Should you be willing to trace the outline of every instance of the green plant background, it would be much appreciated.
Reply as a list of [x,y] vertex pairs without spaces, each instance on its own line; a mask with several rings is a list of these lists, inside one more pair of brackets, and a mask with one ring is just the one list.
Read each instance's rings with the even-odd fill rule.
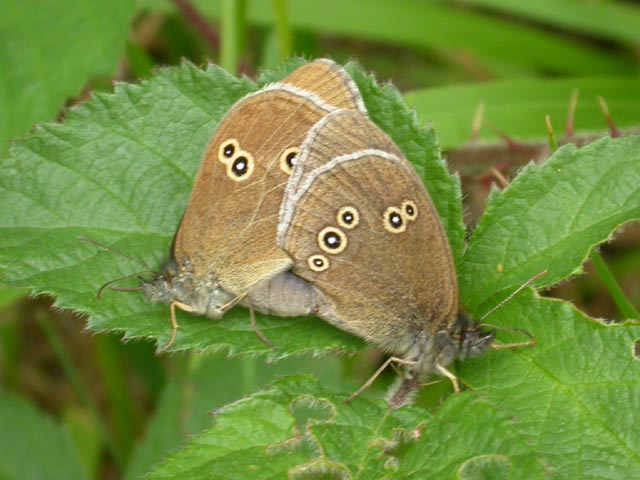
[[[0,265],[6,286],[0,290],[0,419],[0,478],[138,478],[150,471],[150,478],[525,478],[627,478],[640,468],[640,365],[632,350],[640,335],[635,308],[640,302],[637,279],[640,262],[633,222],[640,217],[640,140],[636,134],[596,141],[580,149],[565,145],[543,164],[526,166],[505,191],[492,191],[486,213],[465,246],[458,178],[448,173],[437,146],[451,152],[468,147],[474,115],[482,105],[485,119],[517,142],[547,143],[543,118],[547,114],[561,138],[572,93],[579,92],[574,135],[608,132],[597,98],[604,98],[618,128],[626,133],[640,125],[640,8],[626,2],[528,1],[311,0],[188,2],[205,19],[214,40],[209,42],[182,3],[156,0],[93,2],[0,0],[0,157]],[[530,330],[539,342],[535,348],[495,352],[457,367],[467,391],[455,396],[444,382],[423,389],[415,406],[390,413],[382,400],[391,372],[348,407],[341,402],[374,371],[381,356],[358,340],[313,319],[259,318],[261,328],[280,348],[275,354],[254,337],[244,309],[236,309],[220,322],[183,315],[175,354],[155,358],[151,342],[124,340],[149,337],[163,344],[169,332],[166,310],[133,293],[110,292],[98,303],[94,293],[103,282],[132,272],[138,266],[77,240],[82,235],[107,243],[155,268],[162,262],[188,196],[202,149],[221,115],[242,95],[284,75],[301,61],[281,62],[291,55],[327,56],[348,64],[374,120],[394,138],[425,180],[438,209],[456,257],[463,305],[479,316],[537,272],[548,271],[535,285],[546,288],[579,274],[589,254],[600,272],[582,277],[582,290],[568,292],[589,311],[588,296],[614,296],[617,307],[603,314],[613,325],[595,321],[567,302],[523,292],[493,315],[491,323]],[[618,249],[604,248],[604,260],[590,251],[626,224]],[[485,123],[476,141],[506,145]],[[499,334],[499,342],[518,341],[517,335]],[[27,292],[51,295],[28,300]],[[237,71],[257,77],[236,79]],[[83,319],[66,309],[89,314]]]

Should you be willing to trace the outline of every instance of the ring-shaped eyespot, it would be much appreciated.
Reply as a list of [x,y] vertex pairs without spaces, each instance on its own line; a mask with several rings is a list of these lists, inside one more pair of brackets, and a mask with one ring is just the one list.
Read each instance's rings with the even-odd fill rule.
[[295,164],[296,157],[299,155],[300,151],[299,147],[291,147],[286,149],[282,152],[280,156],[279,163],[280,169],[288,175],[290,175],[292,171]]
[[383,225],[386,230],[392,233],[396,234],[404,232],[406,229],[406,222],[404,217],[403,210],[395,206],[391,206],[386,209],[383,215]]
[[418,216],[418,210],[417,205],[412,200],[407,200],[402,203],[402,209],[404,213],[405,218],[410,221],[414,221]]
[[221,143],[218,152],[218,160],[225,164],[229,163],[240,149],[239,143],[236,139],[232,138],[226,140]]
[[324,227],[317,236],[318,246],[324,251],[331,254],[338,254],[345,250],[348,242],[347,237],[340,229],[333,227]]
[[330,264],[328,259],[324,255],[316,254],[308,257],[307,262],[309,268],[313,271],[317,272],[321,272],[329,268]]
[[227,165],[227,175],[233,180],[238,182],[248,179],[252,174],[254,167],[254,161],[252,155],[245,151],[239,151],[235,157]]
[[337,214],[336,219],[338,224],[342,227],[346,229],[352,229],[356,227],[359,223],[360,216],[359,212],[355,207],[351,206],[345,206],[340,208]]

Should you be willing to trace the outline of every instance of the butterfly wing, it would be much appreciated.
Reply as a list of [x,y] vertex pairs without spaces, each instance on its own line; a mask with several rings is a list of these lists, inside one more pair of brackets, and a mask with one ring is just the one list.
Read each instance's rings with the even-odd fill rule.
[[[404,353],[422,336],[443,328],[455,321],[458,305],[456,276],[448,243],[428,193],[416,173],[391,140],[367,118],[353,111],[337,111],[325,118],[321,127],[315,130],[307,160],[316,167],[306,171],[301,182],[287,194],[293,203],[281,207],[278,242],[294,261],[294,273],[313,284],[322,296],[319,316],[339,327],[393,352]],[[356,142],[348,140],[355,137],[362,139]]]
[[357,87],[351,78],[341,66],[328,59],[318,59],[298,69],[284,79],[283,82],[311,93],[319,98],[324,102],[338,109],[352,109],[366,115],[367,111],[361,96]]
[[401,158],[402,153],[388,136],[365,117],[356,113],[337,112],[324,117],[312,127],[302,145],[301,151],[286,187],[279,216],[279,237],[283,234],[282,230],[290,223],[293,208],[302,192],[308,190],[312,177],[311,173],[323,166],[334,157],[338,155],[344,155],[368,149],[384,150]]
[[275,236],[279,209],[285,185],[291,172],[292,162],[309,130],[324,116],[337,108],[332,103],[357,110],[361,108],[362,101],[350,78],[341,67],[327,60],[319,60],[301,67],[286,78],[240,100],[221,121],[208,146],[196,177],[191,198],[175,238],[173,254],[179,265],[189,267],[196,277],[207,278],[212,275],[223,289],[236,295],[247,293],[258,281],[267,279],[290,267],[292,260],[276,245]]

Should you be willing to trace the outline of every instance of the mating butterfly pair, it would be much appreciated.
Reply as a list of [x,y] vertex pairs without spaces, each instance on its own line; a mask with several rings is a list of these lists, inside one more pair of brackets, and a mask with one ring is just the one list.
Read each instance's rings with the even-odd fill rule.
[[396,360],[408,365],[407,376],[391,404],[401,405],[424,373],[441,373],[454,378],[445,368],[455,357],[484,351],[494,337],[462,322],[458,315],[458,288],[449,244],[424,185],[395,143],[367,117],[366,107],[355,84],[342,67],[328,60],[317,60],[299,68],[282,80],[240,99],[222,119],[209,144],[197,174],[190,200],[175,237],[169,266],[143,288],[152,300],[170,303],[175,337],[175,308],[219,318],[238,301],[256,310],[281,316],[316,315],[339,328],[359,336],[394,355]]

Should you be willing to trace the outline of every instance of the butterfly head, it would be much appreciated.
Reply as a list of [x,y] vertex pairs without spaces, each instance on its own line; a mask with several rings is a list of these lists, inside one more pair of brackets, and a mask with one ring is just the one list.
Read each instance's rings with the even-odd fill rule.
[[142,284],[142,289],[152,302],[170,304],[174,303],[184,306],[183,310],[187,310],[197,315],[205,315],[215,319],[220,318],[226,310],[226,306],[233,300],[235,296],[224,290],[219,284],[215,276],[199,277],[192,272],[189,262],[185,261],[180,265],[173,259],[166,263],[162,271],[156,274],[152,280]]
[[491,345],[495,337],[495,330],[485,330],[481,324],[473,322],[463,313],[459,313],[454,334],[458,341],[458,347],[457,358],[463,359],[477,357],[483,354]]

